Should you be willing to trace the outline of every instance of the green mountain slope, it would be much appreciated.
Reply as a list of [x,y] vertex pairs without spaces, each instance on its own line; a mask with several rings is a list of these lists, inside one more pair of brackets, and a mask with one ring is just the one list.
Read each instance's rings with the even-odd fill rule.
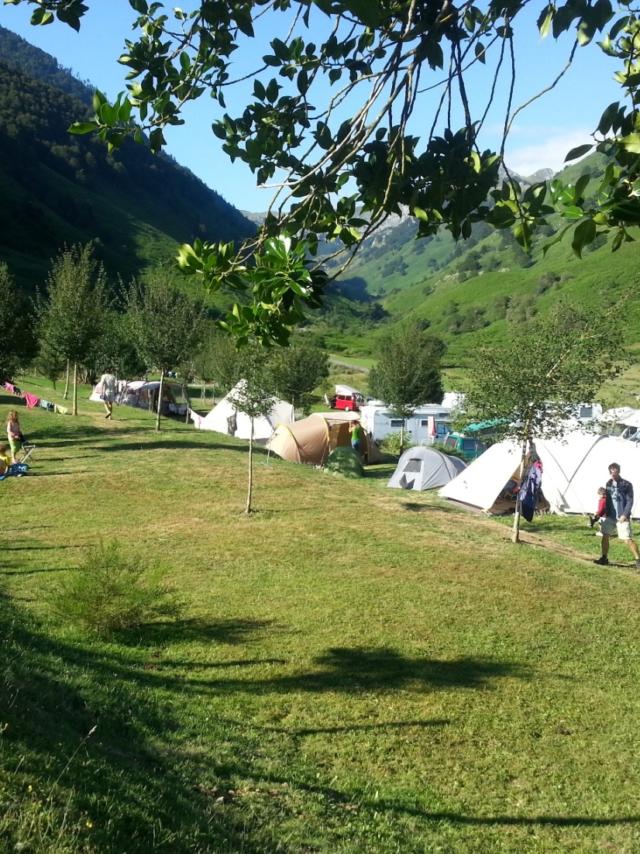
[[[457,243],[447,234],[420,240],[415,240],[415,227],[408,219],[387,230],[364,246],[341,283],[379,301],[386,314],[384,321],[375,328],[360,329],[354,324],[342,329],[342,348],[357,354],[368,354],[374,346],[376,336],[390,324],[413,317],[443,337],[448,345],[446,360],[451,366],[465,366],[478,343],[498,340],[506,333],[507,321],[522,321],[547,310],[557,300],[563,298],[592,308],[595,320],[602,301],[614,300],[629,292],[621,319],[621,329],[627,343],[640,342],[639,241],[624,245],[614,254],[603,236],[579,260],[574,256],[568,239],[552,247],[545,257],[542,249],[554,230],[550,228],[539,237],[531,255],[526,255],[508,232],[496,232],[484,225],[477,226],[469,240]],[[563,180],[572,181],[587,168],[595,179],[603,169],[602,158],[593,157],[562,172]],[[340,344],[336,336],[331,345]]]
[[85,114],[92,91],[59,67],[54,59],[8,31],[0,28],[0,192],[4,203],[0,208],[0,256],[7,261],[23,286],[31,289],[42,281],[51,257],[67,242],[97,240],[99,254],[109,269],[126,277],[153,263],[173,257],[176,244],[201,235],[224,240],[239,239],[253,232],[254,225],[216,193],[166,155],[155,157],[145,147],[130,142],[115,156],[109,156],[103,144],[93,139],[68,135],[67,127]]

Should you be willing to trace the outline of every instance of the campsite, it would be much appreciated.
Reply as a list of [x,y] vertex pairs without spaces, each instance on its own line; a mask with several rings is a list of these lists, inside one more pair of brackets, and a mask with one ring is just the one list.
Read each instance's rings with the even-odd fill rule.
[[522,854],[640,852],[640,656],[640,191],[640,8],[626,0],[454,4],[438,0],[195,0],[184,8],[148,1],[4,0],[0,18],[0,854]]
[[[156,435],[151,413],[120,405],[113,422],[104,423],[98,403],[86,402],[78,419],[37,411],[24,413],[24,429],[39,446],[29,477],[3,483],[2,504],[13,509],[4,524],[0,565],[5,596],[0,601],[9,632],[2,647],[3,690],[15,699],[3,709],[3,766],[14,770],[3,779],[5,804],[0,834],[21,815],[22,837],[51,848],[50,823],[59,808],[67,813],[54,850],[209,851],[323,850],[422,851],[425,845],[446,850],[635,850],[640,840],[633,808],[639,770],[624,757],[637,745],[638,669],[635,648],[640,630],[637,582],[622,546],[613,545],[617,566],[606,572],[591,563],[595,539],[580,517],[546,516],[525,532],[516,559],[501,520],[468,513],[431,492],[386,489],[394,465],[372,466],[361,481],[348,480],[258,452],[255,516],[241,514],[246,442],[171,421]],[[181,601],[178,613],[106,641],[88,634],[51,606],[56,589],[75,572],[88,548],[114,539],[130,554],[151,561]],[[56,400],[56,392],[33,379],[34,390]],[[12,400],[0,397],[3,414]]]

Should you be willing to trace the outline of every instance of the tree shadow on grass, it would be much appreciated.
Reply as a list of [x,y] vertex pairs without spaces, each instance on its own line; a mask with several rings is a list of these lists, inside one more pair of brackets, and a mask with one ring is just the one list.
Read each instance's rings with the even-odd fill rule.
[[[174,441],[168,440],[160,440],[145,442],[119,442],[115,444],[100,446],[98,450],[109,452],[120,452],[154,450],[182,450],[186,449],[238,451],[245,453],[248,451],[248,446],[222,443],[215,442],[211,443],[179,439]],[[262,449],[258,449],[254,447],[254,454],[267,453]]]
[[[352,792],[344,792],[335,788],[283,777],[276,774],[267,774],[260,777],[266,783],[286,786],[320,796],[329,804],[353,804],[355,799],[359,808],[369,810],[374,814],[381,811],[386,811],[398,816],[405,815],[422,819],[432,822],[440,822],[466,826],[502,826],[541,827],[545,826],[562,827],[605,827],[640,823],[640,814],[630,814],[613,817],[603,817],[584,815],[567,816],[559,815],[538,815],[528,816],[506,815],[475,815],[443,810],[439,811],[431,811],[383,798],[373,800],[368,797],[361,798]],[[238,773],[242,775],[242,770],[238,769]]]
[[412,512],[425,512],[431,509],[428,505],[416,502],[403,501],[401,503],[401,507],[406,510]]
[[284,694],[300,692],[342,692],[346,694],[398,690],[413,690],[417,692],[453,689],[489,690],[496,680],[502,678],[529,678],[531,672],[523,666],[508,662],[483,659],[465,658],[445,661],[423,658],[410,658],[388,648],[361,649],[336,648],[315,659],[316,670],[290,675],[277,675],[267,679],[233,678],[204,679],[187,676],[145,672],[134,665],[110,665],[122,676],[135,681],[153,681],[171,688],[180,685],[182,691],[194,693],[229,693]]
[[180,726],[171,704],[158,695],[96,668],[97,659],[87,650],[80,661],[69,655],[71,647],[43,634],[33,619],[23,614],[0,592],[0,718],[2,722],[3,762],[14,770],[7,783],[0,847],[4,850],[17,850],[27,837],[29,850],[56,850],[63,839],[65,850],[89,850],[105,852],[146,852],[160,849],[183,854],[195,851],[243,851],[254,854],[265,851],[264,842],[257,842],[256,827],[247,826],[242,816],[221,812],[196,787],[202,771],[196,759],[187,752],[178,751],[178,762],[167,750]]
[[[453,810],[430,811],[403,799],[371,797],[372,786],[349,792],[318,782],[312,762],[308,774],[299,769],[268,772],[259,757],[264,735],[241,722],[211,719],[211,744],[229,742],[227,753],[218,755],[212,745],[200,753],[189,748],[189,725],[177,717],[185,685],[138,672],[112,646],[80,648],[45,635],[34,620],[23,615],[0,590],[0,719],[6,727],[3,733],[3,762],[14,769],[7,785],[10,810],[4,816],[2,844],[12,851],[22,842],[20,823],[29,825],[29,846],[35,850],[53,850],[63,837],[68,849],[134,854],[162,849],[181,854],[197,851],[241,851],[252,854],[276,849],[278,825],[270,826],[239,799],[231,808],[220,808],[218,795],[247,780],[286,787],[299,801],[308,795],[328,808],[355,804],[363,819],[386,812],[395,820],[410,819],[406,828],[396,824],[399,840],[416,831],[415,820],[459,826],[602,827],[639,822],[639,816],[475,815]],[[486,687],[487,681],[520,672],[521,667],[469,659],[447,662],[405,657],[389,649],[334,649],[317,659],[322,671],[314,676],[313,690],[327,687],[329,678],[342,687],[346,679],[363,672],[372,685],[395,686],[416,678],[438,686]],[[446,720],[388,722],[293,730],[288,735],[297,736],[445,725]],[[270,683],[291,691],[295,683],[280,679],[253,683],[257,690]],[[141,676],[152,679],[170,692],[150,691]],[[345,843],[344,830],[328,827],[325,843],[336,832]]]
[[207,620],[191,618],[147,623],[126,632],[119,633],[116,638],[124,644],[139,646],[159,646],[180,643],[224,643],[234,645],[246,642],[250,637],[272,625],[272,621],[267,620],[237,619]]

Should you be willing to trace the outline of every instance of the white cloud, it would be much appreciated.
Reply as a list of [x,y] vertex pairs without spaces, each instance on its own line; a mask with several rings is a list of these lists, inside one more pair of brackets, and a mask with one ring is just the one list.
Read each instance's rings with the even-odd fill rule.
[[[519,140],[512,138],[506,149],[505,160],[508,168],[524,176],[530,175],[540,169],[547,168],[558,171],[566,165],[564,161],[566,155],[572,148],[592,142],[590,132],[586,130],[559,131],[539,128],[541,129],[530,129],[530,136],[537,136],[539,141],[526,145],[518,145]],[[521,132],[518,136],[523,137]]]

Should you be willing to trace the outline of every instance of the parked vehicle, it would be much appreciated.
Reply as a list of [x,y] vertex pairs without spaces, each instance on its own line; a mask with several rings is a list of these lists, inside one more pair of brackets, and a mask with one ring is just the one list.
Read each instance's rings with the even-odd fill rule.
[[364,405],[365,401],[364,395],[357,390],[349,386],[343,385],[336,385],[334,394],[330,401],[331,408],[346,411],[359,411],[360,407]]
[[358,411],[365,401],[363,395],[357,393],[348,395],[336,394],[331,400],[331,408],[334,409],[346,411]]
[[473,460],[480,456],[487,449],[487,445],[475,437],[454,432],[448,434],[442,443],[442,448],[446,451],[448,449],[453,450],[462,455],[465,460]]

